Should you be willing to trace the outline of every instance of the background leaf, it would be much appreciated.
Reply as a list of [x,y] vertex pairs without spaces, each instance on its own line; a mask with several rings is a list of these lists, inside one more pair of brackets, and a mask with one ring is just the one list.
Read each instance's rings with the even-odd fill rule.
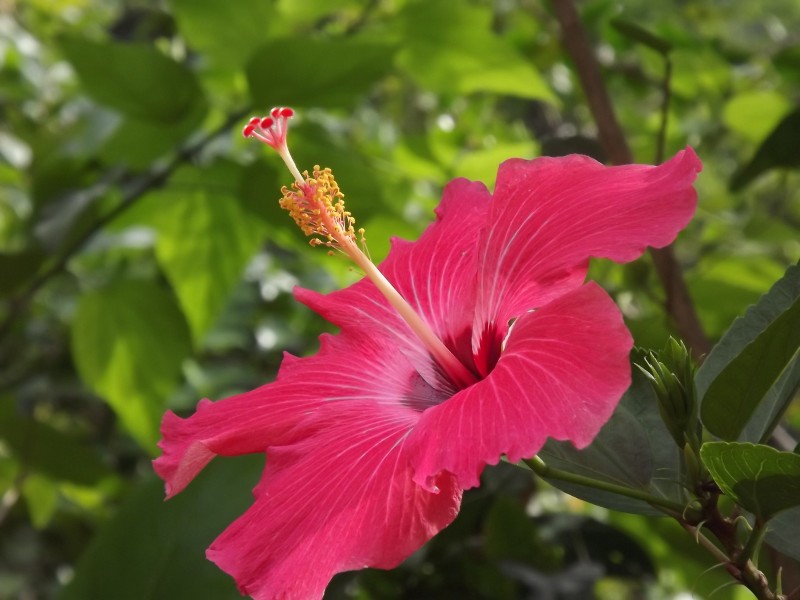
[[507,42],[492,33],[490,26],[492,16],[490,10],[462,3],[456,5],[442,0],[409,2],[401,16],[404,42],[397,61],[399,67],[422,86],[447,94],[466,94],[482,91],[548,101],[554,104],[558,102],[546,83],[534,67],[520,56]]
[[701,458],[719,487],[736,502],[763,519],[768,520],[781,511],[800,506],[800,454],[779,451],[771,447],[747,443],[707,442],[701,448]]
[[[169,598],[184,598],[216,600],[241,598],[232,580],[204,558],[203,551],[225,527],[247,508],[251,498],[249,491],[258,479],[263,457],[246,457],[210,465],[184,493],[164,504],[163,482],[150,478],[139,485],[87,551],[77,567],[75,578],[60,596],[60,600],[99,600],[107,598],[122,600],[159,600]],[[123,546],[119,540],[127,540]]]
[[168,397],[177,383],[182,361],[190,352],[189,336],[183,317],[169,293],[150,281],[123,280],[82,296],[72,326],[72,349],[78,370],[82,378],[95,392],[106,400],[129,431],[147,451],[154,452],[161,418]]
[[354,98],[368,91],[389,70],[395,47],[385,42],[305,39],[290,37],[270,41],[257,50],[248,64],[246,70],[251,95],[256,105],[266,107],[287,105],[298,106],[346,106],[353,102]]
[[272,4],[258,0],[238,0],[234,3],[222,3],[211,0],[170,0],[183,35],[194,50],[201,52],[217,67],[242,68],[255,49],[266,41],[270,23],[273,18]]
[[153,194],[147,201],[146,209],[151,212],[150,218],[157,230],[156,255],[177,296],[190,327],[195,344],[199,345],[203,337],[219,316],[235,286],[241,279],[245,266],[259,248],[267,229],[264,224],[250,216],[235,193],[238,187],[241,170],[236,166],[226,162],[202,169],[186,169],[176,174],[168,188]]
[[[549,440],[538,455],[550,466],[639,490],[649,490],[653,495],[677,502],[683,502],[679,451],[659,416],[655,393],[641,374],[634,373],[633,384],[623,397],[613,415],[590,445],[582,450],[577,450],[571,443]],[[570,494],[598,505],[626,512],[655,515],[664,514],[646,503],[607,492],[556,480],[547,480],[554,486]]]
[[86,92],[98,102],[115,109],[133,118],[164,123],[179,121],[203,96],[198,82],[190,71],[149,45],[139,44],[100,43],[77,38],[69,38],[62,41],[62,49],[81,79]]
[[796,141],[800,135],[800,109],[796,109],[781,120],[759,147],[750,161],[735,172],[730,181],[730,186],[733,191],[741,190],[762,174],[770,170],[778,168],[795,168],[800,166],[800,157],[796,151]]
[[719,344],[712,351],[697,375],[698,394],[701,399],[701,416],[706,427],[714,434],[726,440],[737,440],[755,413],[758,425],[752,425],[747,429],[748,441],[760,441],[769,432],[792,398],[800,377],[798,370],[800,342],[800,266],[789,268],[784,277],[754,306],[750,308],[742,318],[736,320]]

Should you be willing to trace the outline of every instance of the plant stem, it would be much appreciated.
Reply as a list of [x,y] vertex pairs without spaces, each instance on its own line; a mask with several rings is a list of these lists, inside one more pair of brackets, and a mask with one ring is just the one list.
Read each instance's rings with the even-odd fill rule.
[[680,522],[681,526],[696,539],[696,541],[708,551],[719,563],[724,565],[729,563],[729,557],[721,550],[707,537],[703,534],[699,526],[694,526],[684,522]]
[[554,479],[600,490],[643,501],[672,515],[682,515],[686,509],[684,505],[665,499],[656,497],[645,491],[615,484],[572,473],[548,466],[539,456],[522,461],[538,475],[543,478]]
[[753,559],[755,555],[761,547],[765,535],[767,531],[766,527],[762,526],[757,522],[752,530],[744,548],[738,558],[738,562],[742,565],[745,565],[747,561]]

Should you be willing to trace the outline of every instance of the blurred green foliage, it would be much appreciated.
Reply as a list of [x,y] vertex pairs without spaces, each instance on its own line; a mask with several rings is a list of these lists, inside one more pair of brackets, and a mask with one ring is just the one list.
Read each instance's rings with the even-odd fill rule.
[[[377,260],[386,255],[390,236],[413,238],[429,223],[443,183],[459,175],[492,183],[498,163],[505,158],[583,152],[603,159],[590,114],[547,3],[539,0],[164,0],[11,0],[0,7],[0,559],[0,598],[53,598],[82,598],[236,598],[235,584],[203,559],[204,546],[245,506],[261,465],[251,459],[217,466],[166,506],[150,466],[163,410],[190,411],[200,397],[221,398],[272,379],[283,352],[312,353],[317,335],[329,326],[290,297],[295,284],[326,292],[358,277],[343,261],[312,250],[276,204],[280,186],[290,181],[277,158],[238,134],[247,117],[287,103],[299,110],[289,138],[300,167],[332,166]],[[704,327],[714,340],[800,257],[800,190],[797,101],[800,96],[800,4],[792,0],[758,2],[587,0],[579,5],[600,57],[609,90],[638,162],[656,160],[667,56],[672,68],[666,139],[667,154],[691,143],[704,161],[698,214],[676,248]],[[483,487],[468,494],[459,520],[396,571],[341,575],[331,587],[330,597],[376,598],[429,597],[521,598],[548,588],[563,597],[664,598],[689,588],[702,597],[727,581],[689,538],[680,538],[663,522],[593,510],[549,488],[535,490],[529,473],[503,465],[486,473]],[[646,258],[630,266],[595,263],[592,275],[615,295],[640,346],[660,347],[672,330],[656,276]],[[797,427],[800,413],[795,405],[787,414]],[[729,587],[713,597],[736,597]]]

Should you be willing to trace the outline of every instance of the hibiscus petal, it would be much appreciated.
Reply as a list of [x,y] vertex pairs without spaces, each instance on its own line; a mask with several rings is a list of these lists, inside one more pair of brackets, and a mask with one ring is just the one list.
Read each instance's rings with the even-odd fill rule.
[[459,509],[461,493],[452,476],[445,474],[435,479],[437,494],[428,491],[413,483],[407,457],[406,439],[419,414],[403,407],[362,403],[327,405],[308,424],[302,440],[291,446],[269,451],[265,473],[257,489],[255,504],[220,535],[207,552],[207,557],[235,578],[241,591],[258,600],[285,598],[300,599],[321,598],[325,587],[335,573],[366,567],[392,568],[452,521]]
[[319,353],[314,356],[301,359],[292,357],[283,365],[276,381],[251,391],[216,402],[201,401],[193,415],[183,420],[170,411],[165,414],[161,427],[162,439],[159,443],[163,453],[154,463],[154,469],[166,484],[167,498],[177,494],[196,476],[215,455],[237,455],[264,451],[273,446],[289,444],[298,438],[297,426],[324,403],[369,400],[378,404],[395,404],[403,401],[409,406],[424,407],[440,401],[442,397],[421,382],[413,366],[395,353],[392,347],[379,345],[370,337],[343,335],[322,335]]
[[[488,227],[481,241],[482,252],[478,269],[478,294],[474,346],[477,353],[484,342],[480,339],[493,324],[501,324],[581,284],[584,279],[589,257],[606,257],[618,262],[628,262],[640,256],[647,246],[662,247],[672,242],[694,213],[697,195],[692,184],[702,165],[690,147],[660,166],[630,165],[609,168],[587,157],[575,155],[560,158],[514,159],[505,162],[500,166]],[[491,343],[504,336],[502,325]]]
[[416,482],[428,486],[443,470],[452,473],[464,489],[478,485],[480,474],[486,464],[496,464],[503,453],[513,462],[535,455],[549,437],[571,441],[579,448],[588,445],[609,417],[630,382],[629,355],[632,339],[614,302],[599,286],[591,282],[545,305],[541,309],[523,314],[514,324],[505,349],[495,367],[486,379],[470,387],[443,403],[424,412],[409,439]]
[[[436,221],[427,228],[418,241],[412,243],[394,238],[391,251],[379,269],[439,337],[465,361],[470,361],[471,350],[469,338],[459,341],[472,325],[475,297],[477,240],[486,224],[491,197],[484,184],[456,178],[445,187],[442,200],[436,211]],[[307,290],[296,290],[296,298],[344,330],[357,330],[359,334],[374,337],[394,346],[414,360],[421,372],[425,371],[424,363],[429,362],[428,354],[416,336],[369,280],[365,279],[345,289],[324,295]]]

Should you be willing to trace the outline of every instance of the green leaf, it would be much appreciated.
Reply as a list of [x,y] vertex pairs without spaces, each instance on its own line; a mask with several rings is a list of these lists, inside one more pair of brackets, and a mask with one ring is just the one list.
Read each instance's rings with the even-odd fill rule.
[[410,2],[400,15],[403,32],[403,46],[397,57],[397,65],[422,87],[437,92],[455,95],[477,92],[487,92],[543,100],[558,105],[558,100],[538,71],[507,42],[491,31],[492,9],[460,3],[453,3],[440,0],[427,0],[423,2]]
[[800,107],[782,119],[758,148],[751,160],[736,171],[733,175],[729,184],[732,191],[741,190],[762,174],[775,168],[795,168],[800,167],[800,154],[796,150],[796,143],[800,135]]
[[83,85],[83,90],[99,103],[113,108],[132,118],[165,123],[180,121],[183,117],[202,96],[202,91],[193,73],[148,44],[99,43],[77,38],[68,38],[60,44],[66,57],[75,69]]
[[[678,502],[684,501],[681,486],[681,455],[660,417],[657,398],[650,385],[638,371],[634,376],[632,386],[623,397],[614,413],[590,446],[579,451],[569,442],[548,441],[539,455],[549,466],[607,482],[649,492],[655,496]],[[633,513],[663,515],[647,503],[592,488],[548,479],[550,484],[570,494],[595,504],[616,510]]]
[[621,34],[631,40],[642,44],[665,56],[672,50],[672,44],[667,40],[654,34],[633,22],[618,18],[611,20],[610,25]]
[[193,133],[202,122],[208,110],[207,102],[203,96],[198,96],[196,100],[180,119],[164,123],[129,117],[122,121],[113,133],[105,142],[100,152],[104,163],[111,165],[125,165],[131,168],[140,169],[147,167],[155,160],[173,151]]
[[187,168],[175,174],[167,188],[151,195],[147,202],[154,208],[153,223],[157,230],[156,255],[179,300],[182,309],[190,326],[194,343],[198,344],[222,311],[236,284],[240,281],[246,264],[256,252],[266,233],[266,226],[252,218],[235,194],[239,181],[240,169],[233,164],[220,163],[203,169]]
[[264,459],[257,457],[242,457],[211,464],[186,491],[164,503],[163,482],[151,478],[133,491],[111,521],[106,524],[78,563],[74,578],[60,596],[60,600],[81,600],[95,598],[113,598],[117,600],[160,600],[170,598],[190,598],[194,600],[235,600],[241,598],[232,579],[205,558],[204,550],[227,525],[245,511],[252,498],[250,490],[258,478]]
[[80,485],[92,485],[104,478],[112,476],[113,472],[102,462],[97,452],[83,439],[60,431],[46,424],[14,414],[9,403],[8,410],[0,408],[0,436],[11,455],[16,457],[27,471],[42,474],[57,481],[74,483]]
[[511,561],[536,567],[542,570],[551,570],[558,567],[563,549],[546,544],[541,538],[536,524],[526,513],[523,505],[507,496],[500,495],[492,506],[485,523],[485,551],[488,557],[495,561]]
[[789,452],[782,452],[769,446],[731,442],[708,442],[701,447],[701,458],[719,487],[738,504],[764,520],[768,520],[779,512],[800,506],[800,455]]
[[792,266],[778,283],[740,318],[736,320],[699,370],[696,379],[698,395],[701,399],[701,417],[707,429],[720,438],[731,441],[739,438],[744,430],[747,434],[746,441],[763,441],[787,407],[800,380],[800,275],[800,266]]
[[189,336],[184,319],[171,295],[155,284],[145,281],[123,280],[84,295],[80,299],[72,325],[72,350],[78,371],[88,386],[109,403],[125,427],[142,446],[151,451],[155,451],[160,421],[167,398],[177,383],[182,361],[190,352]]
[[493,189],[499,165],[506,160],[513,157],[526,158],[531,158],[539,154],[539,150],[535,142],[517,142],[515,143],[501,143],[489,148],[472,151],[461,156],[454,169],[454,175],[458,177],[465,177],[472,180],[484,182],[490,190]]
[[723,121],[731,129],[746,139],[754,143],[761,142],[775,127],[791,108],[791,103],[784,95],[774,90],[758,90],[739,93],[727,102],[723,110]]
[[194,50],[204,53],[216,67],[243,68],[245,63],[255,49],[267,39],[268,26],[273,14],[272,4],[261,0],[238,0],[234,2],[219,2],[215,0],[170,0],[182,34]]
[[279,105],[308,106],[316,107],[351,106],[355,99],[367,92],[390,71],[394,47],[388,43],[353,40],[332,40],[303,37],[291,37],[271,41],[259,48],[248,63],[246,71],[252,97],[256,105],[264,107]]
[[22,494],[25,499],[31,519],[31,522],[35,528],[41,529],[48,525],[55,514],[58,504],[58,490],[56,484],[48,478],[35,474],[29,474],[24,479],[22,485]]

